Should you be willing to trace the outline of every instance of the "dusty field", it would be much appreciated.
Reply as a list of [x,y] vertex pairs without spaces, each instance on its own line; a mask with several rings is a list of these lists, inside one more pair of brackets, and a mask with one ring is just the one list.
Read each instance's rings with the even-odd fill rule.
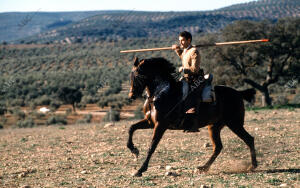
[[[277,110],[251,111],[246,113],[245,127],[255,138],[259,167],[253,172],[244,171],[250,160],[249,150],[245,144],[227,128],[222,130],[223,151],[212,166],[209,172],[201,174],[193,170],[198,166],[204,164],[212,152],[212,147],[205,144],[210,142],[206,128],[200,129],[200,133],[184,133],[180,131],[167,131],[152,158],[147,172],[140,178],[131,177],[131,173],[140,166],[146,154],[152,134],[152,130],[143,130],[137,131],[134,137],[134,142],[140,150],[140,159],[135,161],[126,146],[128,126],[133,122],[119,122],[114,127],[104,128],[103,124],[65,126],[53,126],[37,128],[19,129],[8,129],[0,130],[0,187],[127,187],[200,187],[204,185],[212,187],[300,187],[300,160],[299,156],[300,146],[299,140],[300,136],[300,109],[292,110]],[[165,176],[167,164],[172,167],[171,171],[178,176]]]

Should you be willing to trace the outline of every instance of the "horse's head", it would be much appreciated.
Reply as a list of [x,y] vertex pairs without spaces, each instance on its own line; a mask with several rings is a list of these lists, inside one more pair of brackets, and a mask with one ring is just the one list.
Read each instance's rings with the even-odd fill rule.
[[146,75],[143,75],[140,69],[139,68],[144,62],[144,60],[142,60],[140,61],[136,56],[134,60],[134,65],[132,69],[131,74],[130,81],[131,79],[131,85],[130,89],[129,96],[130,99],[134,99],[138,97],[142,96],[142,94],[146,86]]
[[131,86],[129,96],[129,98],[134,99],[141,96],[146,87],[148,87],[148,91],[149,93],[148,93],[150,96],[152,91],[161,83],[166,81],[170,83],[174,83],[175,81],[174,77],[171,75],[176,72],[174,71],[176,70],[174,66],[164,58],[161,58],[157,57],[159,58],[154,58],[144,59],[139,61],[137,57],[134,60],[134,65],[132,69],[131,76]]

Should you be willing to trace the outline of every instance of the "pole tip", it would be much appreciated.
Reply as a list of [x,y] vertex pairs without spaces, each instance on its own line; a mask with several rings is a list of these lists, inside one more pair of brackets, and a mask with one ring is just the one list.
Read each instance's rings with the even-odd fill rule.
[[262,39],[262,42],[269,42],[269,39]]

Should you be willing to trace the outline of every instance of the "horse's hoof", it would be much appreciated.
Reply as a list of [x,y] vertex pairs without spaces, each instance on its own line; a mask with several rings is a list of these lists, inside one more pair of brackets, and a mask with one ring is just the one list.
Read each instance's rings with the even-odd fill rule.
[[137,161],[139,154],[139,150],[136,148],[135,148],[131,151],[134,156],[134,161]]
[[197,167],[197,169],[196,170],[201,173],[207,172],[209,169],[209,167],[205,166],[200,166],[202,167]]
[[141,177],[142,175],[142,173],[138,171],[134,173],[131,175],[134,177]]
[[139,150],[136,148],[135,148],[131,151],[132,153],[133,154],[134,154],[137,159],[139,155]]
[[257,167],[257,165],[250,165],[247,170],[250,171],[254,171]]

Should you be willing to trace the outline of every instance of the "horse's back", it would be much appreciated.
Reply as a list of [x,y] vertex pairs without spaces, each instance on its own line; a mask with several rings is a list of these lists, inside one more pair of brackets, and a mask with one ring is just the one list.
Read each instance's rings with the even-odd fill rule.
[[243,100],[243,99],[240,92],[230,87],[225,86],[221,85],[218,85],[214,87],[214,90],[216,94],[216,98],[217,97],[221,100],[222,100],[229,102],[235,102],[239,101],[239,102]]

